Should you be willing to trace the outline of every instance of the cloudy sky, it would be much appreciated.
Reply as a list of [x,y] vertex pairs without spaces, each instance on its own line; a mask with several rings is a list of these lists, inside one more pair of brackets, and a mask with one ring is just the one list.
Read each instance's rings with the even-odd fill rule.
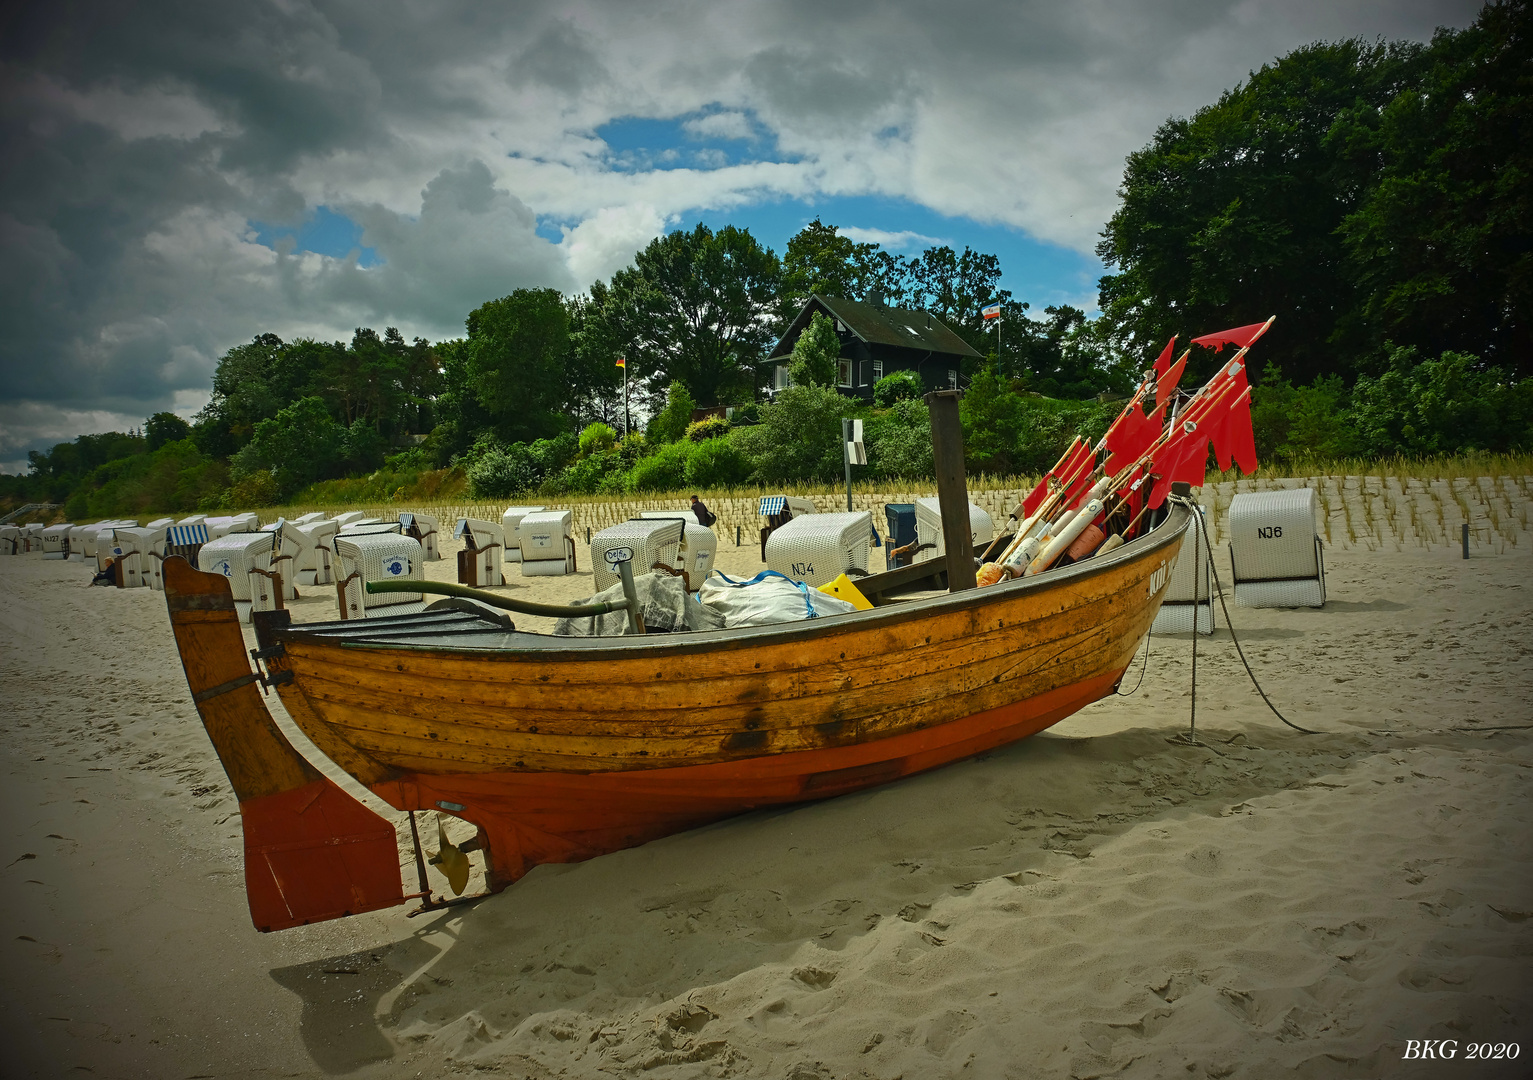
[[190,416],[206,402],[210,373],[222,352],[260,332],[346,339],[359,324],[434,339],[459,335],[468,310],[525,285],[579,291],[622,266],[656,234],[698,222],[743,225],[775,249],[815,215],[857,237],[909,252],[939,242],[999,253],[1010,289],[1033,304],[1094,304],[1096,234],[1113,210],[1123,162],[1170,115],[1190,113],[1270,59],[1318,38],[1428,38],[1437,25],[1467,25],[1479,4],[1444,0],[1051,0],[840,3],[830,0],[506,3],[454,0],[176,0],[6,4],[0,31],[0,471],[24,471],[25,451],[90,431],[124,429],[165,408]]

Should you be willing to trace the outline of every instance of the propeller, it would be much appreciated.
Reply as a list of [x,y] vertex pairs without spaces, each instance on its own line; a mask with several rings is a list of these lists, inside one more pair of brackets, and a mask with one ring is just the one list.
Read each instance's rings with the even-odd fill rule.
[[446,877],[455,897],[462,894],[467,885],[470,872],[470,862],[467,856],[447,839],[442,815],[438,815],[438,830],[439,850],[428,859],[428,863],[436,867]]

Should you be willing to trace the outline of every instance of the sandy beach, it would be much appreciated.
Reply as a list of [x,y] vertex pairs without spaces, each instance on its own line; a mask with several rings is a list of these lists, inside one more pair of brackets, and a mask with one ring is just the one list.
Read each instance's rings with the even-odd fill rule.
[[[243,888],[238,810],[189,697],[160,593],[90,587],[87,566],[29,556],[0,559],[3,715],[0,725],[3,1077],[414,1077],[418,1076],[860,1078],[1526,1076],[1533,1050],[1533,545],[1524,529],[1518,542],[1462,559],[1455,548],[1336,543],[1327,552],[1329,602],[1323,610],[1231,610],[1247,655],[1275,705],[1314,736],[1282,726],[1251,687],[1225,627],[1198,642],[1197,746],[1170,740],[1188,728],[1191,637],[1155,636],[1138,690],[1099,702],[1045,733],[986,756],[850,797],[742,817],[578,865],[540,867],[507,891],[469,906],[410,919],[406,907],[263,936],[251,928]],[[590,575],[522,581],[511,567],[510,591],[539,600],[590,595]],[[299,621],[335,618],[334,591],[321,588],[292,605]],[[1412,1041],[1454,1039],[1454,1061],[1405,1059]],[[1471,1045],[1517,1043],[1522,1061],[1466,1061]],[[732,574],[760,569],[755,548],[726,546],[719,566]],[[452,548],[428,575],[452,579]]]

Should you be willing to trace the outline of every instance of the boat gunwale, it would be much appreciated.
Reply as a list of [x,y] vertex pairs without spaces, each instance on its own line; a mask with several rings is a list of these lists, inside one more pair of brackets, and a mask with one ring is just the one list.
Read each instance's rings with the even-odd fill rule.
[[[1142,536],[1123,545],[1100,560],[1095,558],[1042,574],[967,590],[883,605],[876,608],[792,622],[694,632],[627,637],[568,637],[522,630],[499,631],[515,643],[491,648],[455,648],[437,644],[402,641],[349,640],[343,636],[307,631],[302,623],[271,628],[271,640],[354,649],[429,654],[471,660],[514,660],[565,661],[640,660],[790,643],[808,638],[883,629],[902,622],[979,607],[1061,587],[1078,580],[1104,574],[1124,564],[1133,562],[1181,539],[1191,519],[1191,510],[1179,499],[1167,499],[1172,509],[1165,520]],[[376,625],[387,616],[360,621]]]

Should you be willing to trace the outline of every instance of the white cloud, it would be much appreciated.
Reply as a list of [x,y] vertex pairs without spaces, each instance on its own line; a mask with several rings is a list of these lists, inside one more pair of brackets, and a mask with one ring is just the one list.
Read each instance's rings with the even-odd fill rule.
[[748,117],[743,112],[733,111],[724,111],[689,119],[682,124],[683,130],[691,137],[698,140],[725,139],[730,140],[750,140],[756,136]]
[[666,222],[652,205],[641,204],[603,208],[573,227],[564,229],[562,247],[571,277],[583,286],[595,280],[609,278],[614,272],[630,263],[635,253],[664,231]]
[[858,243],[869,243],[878,245],[891,250],[902,250],[918,247],[940,246],[948,242],[941,239],[908,230],[894,232],[875,228],[864,228],[852,226],[840,226],[838,232]]

